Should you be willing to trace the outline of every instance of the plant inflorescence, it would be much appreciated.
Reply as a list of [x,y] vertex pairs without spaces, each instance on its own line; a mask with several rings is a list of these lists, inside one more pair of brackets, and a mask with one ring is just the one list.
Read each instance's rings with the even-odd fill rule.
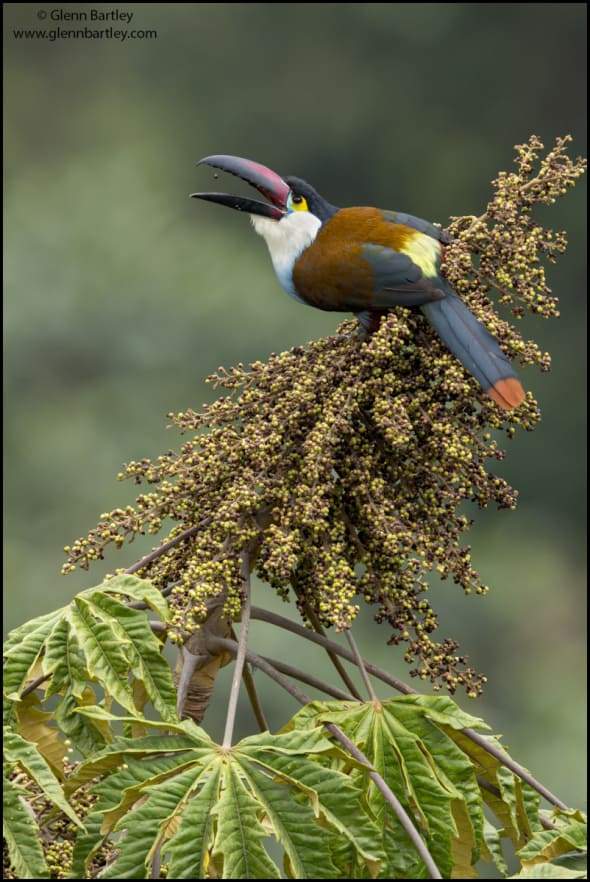
[[[355,322],[345,321],[333,336],[273,356],[266,362],[220,370],[208,379],[225,393],[210,406],[169,416],[175,426],[188,436],[180,451],[129,463],[121,476],[147,486],[133,506],[108,512],[88,535],[67,548],[66,573],[100,558],[109,544],[119,546],[138,533],[156,534],[172,521],[166,552],[147,558],[138,572],[169,593],[174,616],[169,638],[179,644],[201,626],[214,599],[221,599],[230,618],[240,618],[244,560],[248,560],[258,576],[286,599],[294,597],[305,620],[311,611],[324,626],[349,629],[363,601],[373,606],[376,619],[391,625],[390,643],[405,643],[405,657],[414,675],[454,692],[459,684],[475,697],[486,679],[469,667],[454,639],[433,640],[438,620],[429,599],[431,572],[457,583],[466,592],[486,593],[463,538],[470,522],[462,509],[465,502],[513,510],[518,495],[490,466],[504,457],[492,430],[512,436],[517,428],[532,430],[541,416],[531,393],[516,411],[506,414],[490,401],[443,344],[420,313],[400,308],[389,314],[370,338],[357,334]],[[541,159],[542,143],[535,137],[517,148],[516,171],[499,175],[484,215],[452,219],[444,269],[453,287],[491,331],[509,357],[548,371],[550,357],[498,315],[489,296],[494,290],[517,318],[526,310],[544,317],[557,317],[557,302],[547,285],[543,260],[551,262],[566,248],[565,235],[541,228],[530,216],[534,205],[552,202],[574,184],[586,165],[567,156],[568,136]]]

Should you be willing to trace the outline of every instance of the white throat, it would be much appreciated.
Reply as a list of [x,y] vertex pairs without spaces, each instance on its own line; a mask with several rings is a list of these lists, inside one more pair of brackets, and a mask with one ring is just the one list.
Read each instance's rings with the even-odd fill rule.
[[254,227],[257,233],[263,237],[267,244],[276,274],[283,288],[295,299],[301,300],[294,287],[292,279],[293,265],[300,254],[314,241],[322,222],[311,213],[306,211],[289,213],[278,221],[258,215],[250,215]]

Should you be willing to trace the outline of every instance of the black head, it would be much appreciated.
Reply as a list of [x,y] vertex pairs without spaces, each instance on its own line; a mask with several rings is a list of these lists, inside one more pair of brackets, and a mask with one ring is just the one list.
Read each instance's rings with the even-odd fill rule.
[[327,202],[311,185],[301,178],[294,176],[285,176],[284,180],[291,190],[292,198],[296,200],[298,196],[305,197],[309,211],[317,217],[324,223],[328,220],[338,211],[337,207]]

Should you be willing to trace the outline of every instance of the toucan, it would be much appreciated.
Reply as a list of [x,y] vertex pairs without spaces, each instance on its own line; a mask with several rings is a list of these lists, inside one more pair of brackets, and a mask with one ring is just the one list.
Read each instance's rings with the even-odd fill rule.
[[525,396],[523,388],[509,361],[496,340],[454,291],[441,272],[444,246],[451,241],[447,233],[429,222],[407,214],[370,207],[339,208],[329,203],[307,182],[295,176],[282,177],[262,164],[233,155],[210,155],[197,162],[236,175],[258,190],[269,202],[216,192],[197,192],[192,196],[248,213],[256,230],[266,241],[278,280],[289,295],[301,302],[323,310],[354,313],[367,333],[372,333],[378,328],[382,316],[396,306],[419,307],[447,347],[500,407],[508,411],[521,404]]

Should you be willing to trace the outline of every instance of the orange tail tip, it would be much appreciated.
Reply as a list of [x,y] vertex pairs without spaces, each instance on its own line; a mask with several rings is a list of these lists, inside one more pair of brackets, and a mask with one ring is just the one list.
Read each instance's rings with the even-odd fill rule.
[[490,397],[502,408],[508,411],[520,405],[525,397],[525,392],[519,380],[515,378],[500,379],[494,386],[486,390],[486,394]]

